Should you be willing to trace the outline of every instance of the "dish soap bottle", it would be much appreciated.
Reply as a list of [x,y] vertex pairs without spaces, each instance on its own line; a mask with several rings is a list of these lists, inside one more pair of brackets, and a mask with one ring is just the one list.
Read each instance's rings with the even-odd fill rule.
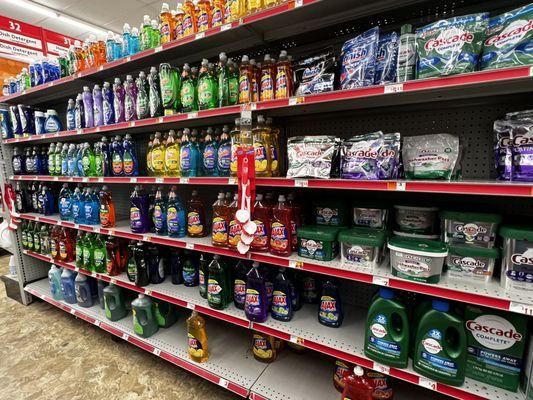
[[228,305],[230,301],[230,292],[229,278],[226,265],[221,261],[219,255],[214,255],[212,261],[209,265],[209,269],[207,291],[207,298],[209,306],[212,308],[220,310],[225,309]]
[[164,166],[164,175],[168,177],[176,177],[180,176],[180,142],[177,140],[175,130],[170,130],[166,143],[165,159]]
[[271,316],[277,320],[287,322],[291,320],[293,316],[293,312],[291,294],[291,284],[286,274],[285,268],[280,268],[278,273],[275,278],[273,284],[273,297],[271,309]]
[[207,361],[209,357],[207,338],[205,326],[206,324],[204,319],[194,310],[191,315],[187,320],[188,344],[188,350],[189,356],[194,362],[202,363]]
[[270,252],[273,254],[283,256],[289,256],[291,253],[292,242],[291,221],[291,208],[287,206],[285,196],[281,194],[278,198],[278,203],[272,210],[272,219],[270,235]]
[[251,321],[261,323],[266,321],[268,317],[268,308],[269,308],[267,295],[267,291],[265,283],[265,279],[259,269],[259,262],[254,262],[252,267],[247,275],[245,303],[244,306],[246,317]]
[[130,134],[126,134],[124,140],[122,144],[123,154],[123,171],[125,176],[138,176],[138,162],[135,144],[132,140],[132,136]]
[[106,317],[111,321],[116,321],[121,319],[125,317],[128,312],[125,306],[124,294],[121,287],[111,283],[103,289],[104,299],[104,308]]
[[343,321],[343,310],[338,283],[331,278],[326,278],[322,285],[322,289],[319,304],[318,322],[326,326],[333,327],[340,327]]
[[148,197],[146,193],[144,192],[140,186],[135,186],[134,190],[130,198],[130,217],[131,229],[133,233],[148,233],[150,225],[149,222],[149,210]]
[[205,211],[203,203],[199,197],[197,191],[193,190],[191,198],[187,205],[187,232],[188,236],[193,237],[205,237],[207,234],[205,216]]
[[100,203],[100,213],[99,211],[100,219],[100,223],[103,228],[111,228],[115,227],[115,210],[114,203],[112,199],[111,193],[108,187],[104,185],[99,193]]
[[131,303],[133,316],[133,320],[134,332],[138,335],[144,338],[147,338],[158,332],[159,326],[155,318],[151,299],[143,294],[139,294],[137,298]]

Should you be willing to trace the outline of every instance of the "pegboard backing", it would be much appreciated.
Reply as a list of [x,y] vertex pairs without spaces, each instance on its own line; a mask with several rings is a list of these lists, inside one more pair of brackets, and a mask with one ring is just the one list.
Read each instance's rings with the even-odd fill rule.
[[400,109],[387,109],[333,113],[284,119],[284,124],[287,137],[306,135],[335,135],[346,139],[352,136],[381,130],[386,133],[400,132],[402,137],[441,133],[449,133],[460,137],[465,145],[465,154],[463,160],[463,179],[491,179],[495,178],[492,147],[493,143],[493,124],[495,120],[504,116],[506,112],[528,109],[533,103],[507,103],[483,105],[451,107],[441,108],[438,104],[430,107],[411,107]]

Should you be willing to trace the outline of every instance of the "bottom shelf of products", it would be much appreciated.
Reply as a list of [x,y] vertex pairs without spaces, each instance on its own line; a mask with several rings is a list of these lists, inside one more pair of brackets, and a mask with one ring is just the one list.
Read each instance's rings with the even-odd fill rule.
[[[250,349],[250,333],[245,329],[234,326],[229,329],[227,324],[207,316],[207,330],[210,353],[209,362],[198,364],[189,359],[187,348],[187,335],[183,311],[178,322],[169,328],[160,330],[150,338],[142,338],[134,333],[131,313],[126,317],[118,321],[112,322],[105,317],[105,312],[97,304],[87,308],[53,299],[50,294],[50,287],[47,278],[27,285],[25,290],[35,296],[149,352],[227,389],[243,397],[248,397],[254,400],[314,400],[337,400],[342,397],[333,386],[334,359],[311,351],[301,354],[297,354],[288,350],[282,351],[273,364],[263,364],[254,359]],[[399,381],[394,381],[394,399],[405,400],[414,396],[419,400],[444,399],[442,395]]]

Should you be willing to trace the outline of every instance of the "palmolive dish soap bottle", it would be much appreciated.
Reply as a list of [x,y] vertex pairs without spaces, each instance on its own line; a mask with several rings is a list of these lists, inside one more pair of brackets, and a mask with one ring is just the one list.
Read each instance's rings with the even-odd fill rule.
[[440,300],[433,300],[432,309],[426,312],[419,322],[418,331],[414,345],[414,352],[413,367],[416,372],[431,379],[453,386],[459,386],[463,384],[465,377],[467,349],[465,328],[462,319],[450,312],[450,303]]

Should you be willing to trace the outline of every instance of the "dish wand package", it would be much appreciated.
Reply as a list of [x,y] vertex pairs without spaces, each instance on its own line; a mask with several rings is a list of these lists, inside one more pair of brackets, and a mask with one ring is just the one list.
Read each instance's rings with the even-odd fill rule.
[[450,180],[456,171],[456,168],[460,165],[458,161],[460,157],[460,142],[458,137],[450,134],[433,134],[429,135],[413,136],[404,138],[402,154],[404,172],[406,179],[437,179]]
[[375,27],[344,43],[341,52],[341,70],[340,81],[341,89],[352,89],[374,85],[375,65],[379,36],[379,28]]
[[489,17],[489,13],[479,13],[451,18],[446,20],[437,21],[416,30],[418,60],[417,78],[421,79],[465,73],[474,71],[477,66]]
[[374,83],[378,85],[389,83],[396,83],[398,51],[399,38],[396,32],[386,34],[380,35],[377,50],[375,65],[375,76]]

